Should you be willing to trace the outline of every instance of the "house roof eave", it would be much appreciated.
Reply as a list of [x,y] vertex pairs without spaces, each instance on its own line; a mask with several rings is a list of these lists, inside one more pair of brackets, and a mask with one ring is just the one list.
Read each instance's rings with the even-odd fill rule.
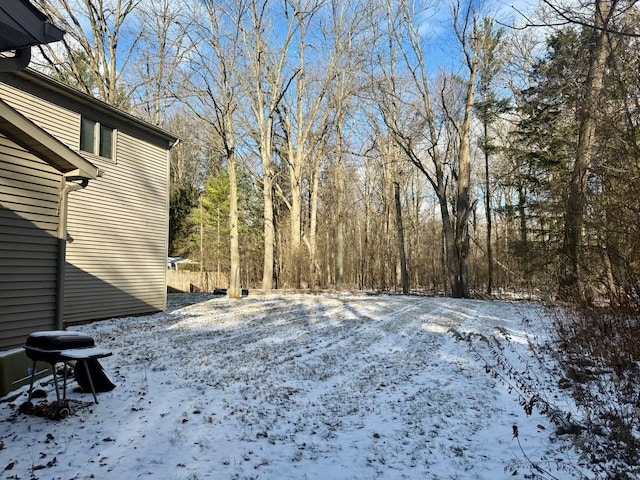
[[6,51],[24,48],[54,42],[61,40],[65,32],[51,23],[48,18],[27,0],[15,0],[8,2],[3,2],[0,6],[0,23],[3,27],[0,31],[0,51]]
[[79,154],[74,151],[0,99],[0,131],[10,139],[60,172],[64,174],[66,178],[92,180],[101,175],[98,168]]
[[65,84],[31,68],[27,68],[20,71],[7,74],[0,78],[2,82],[11,82],[11,76],[28,82],[38,87],[54,92],[70,99],[78,104],[86,105],[95,111],[103,112],[117,119],[117,121],[127,124],[152,134],[157,138],[160,138],[167,142],[168,148],[172,148],[179,140],[178,136],[163,128],[152,124],[144,120],[104,102],[75,88]]

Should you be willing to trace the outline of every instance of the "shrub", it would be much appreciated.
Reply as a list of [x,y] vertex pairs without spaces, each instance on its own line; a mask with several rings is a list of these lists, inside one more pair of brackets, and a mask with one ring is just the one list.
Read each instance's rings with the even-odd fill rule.
[[633,313],[618,313],[607,310],[554,309],[552,313],[557,344],[557,359],[563,369],[564,377],[560,384],[573,389],[573,396],[583,415],[583,428],[576,442],[600,478],[614,479],[627,479],[638,478],[640,454],[640,384],[639,380],[640,366],[640,319]]

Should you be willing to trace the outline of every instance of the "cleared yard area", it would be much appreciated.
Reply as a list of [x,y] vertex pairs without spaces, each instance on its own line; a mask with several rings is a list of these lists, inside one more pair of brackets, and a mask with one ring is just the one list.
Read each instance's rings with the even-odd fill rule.
[[[115,319],[74,328],[94,337],[99,345],[115,353],[102,362],[117,389],[99,395],[100,404],[81,407],[61,422],[15,413],[27,395],[0,404],[0,470],[7,479],[157,478],[162,479],[473,479],[528,478],[535,470],[523,455],[557,478],[576,478],[577,461],[568,441],[555,436],[553,424],[535,411],[527,417],[516,394],[505,383],[485,373],[484,362],[450,331],[500,337],[508,361],[541,383],[546,378],[527,345],[543,339],[544,309],[533,304],[406,296],[322,295],[249,296],[239,301],[204,296],[175,295],[167,312],[145,317]],[[90,402],[91,395],[70,392],[70,398]],[[56,399],[49,383],[49,399]]]

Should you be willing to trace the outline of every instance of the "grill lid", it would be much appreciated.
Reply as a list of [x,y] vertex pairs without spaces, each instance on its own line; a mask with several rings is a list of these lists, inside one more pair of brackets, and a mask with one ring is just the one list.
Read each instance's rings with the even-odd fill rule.
[[94,347],[95,343],[92,337],[75,332],[63,331],[47,331],[45,332],[36,332],[31,334],[26,341],[26,349],[33,348],[50,351],[60,351],[69,349]]

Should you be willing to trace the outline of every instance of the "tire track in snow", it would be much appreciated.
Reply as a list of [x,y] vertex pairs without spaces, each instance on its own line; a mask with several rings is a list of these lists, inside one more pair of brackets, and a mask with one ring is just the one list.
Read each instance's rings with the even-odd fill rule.
[[[428,385],[420,381],[420,370],[439,368],[438,364],[430,365],[426,358],[437,353],[443,334],[430,334],[421,329],[425,318],[442,325],[451,326],[457,322],[441,318],[442,312],[450,309],[436,305],[429,299],[422,299],[397,308],[394,301],[389,302],[394,308],[379,317],[367,315],[367,305],[355,298],[348,307],[357,311],[353,319],[341,321],[341,327],[330,338],[321,340],[309,338],[305,348],[297,350],[285,347],[291,361],[280,375],[266,374],[260,382],[268,387],[263,391],[257,385],[252,393],[267,403],[272,402],[271,414],[284,406],[305,412],[291,428],[282,429],[277,420],[261,411],[251,411],[251,407],[241,408],[246,424],[246,429],[270,431],[273,441],[287,441],[301,433],[316,434],[325,440],[323,449],[317,446],[309,454],[311,459],[334,454],[330,440],[342,430],[372,428],[372,419],[381,411],[368,405],[383,405],[385,409],[391,404],[398,417],[392,422],[388,419],[378,426],[391,422],[395,426],[385,435],[400,446],[407,436],[420,436],[425,438],[424,443],[414,446],[409,453],[409,461],[413,466],[429,464],[424,452],[435,454],[439,448],[447,451],[446,445],[437,444],[438,431],[446,427],[449,412],[443,411],[444,403],[456,407],[454,400],[457,392],[447,393],[445,384]],[[274,384],[325,381],[332,387],[328,393],[307,396],[298,389],[286,390],[279,396]],[[368,446],[374,454],[371,460],[371,468],[377,468],[375,463],[387,462],[377,441]],[[455,454],[463,455],[464,447],[453,447]],[[421,418],[437,419],[426,426]],[[344,364],[357,366],[344,373]],[[402,346],[397,343],[400,331],[403,335]],[[389,345],[385,341],[390,338],[397,341]],[[380,437],[381,433],[373,432],[372,438]],[[246,370],[256,372],[256,365]],[[239,359],[240,364],[249,359]],[[295,323],[287,326],[293,329]],[[262,361],[270,360],[268,355]]]

